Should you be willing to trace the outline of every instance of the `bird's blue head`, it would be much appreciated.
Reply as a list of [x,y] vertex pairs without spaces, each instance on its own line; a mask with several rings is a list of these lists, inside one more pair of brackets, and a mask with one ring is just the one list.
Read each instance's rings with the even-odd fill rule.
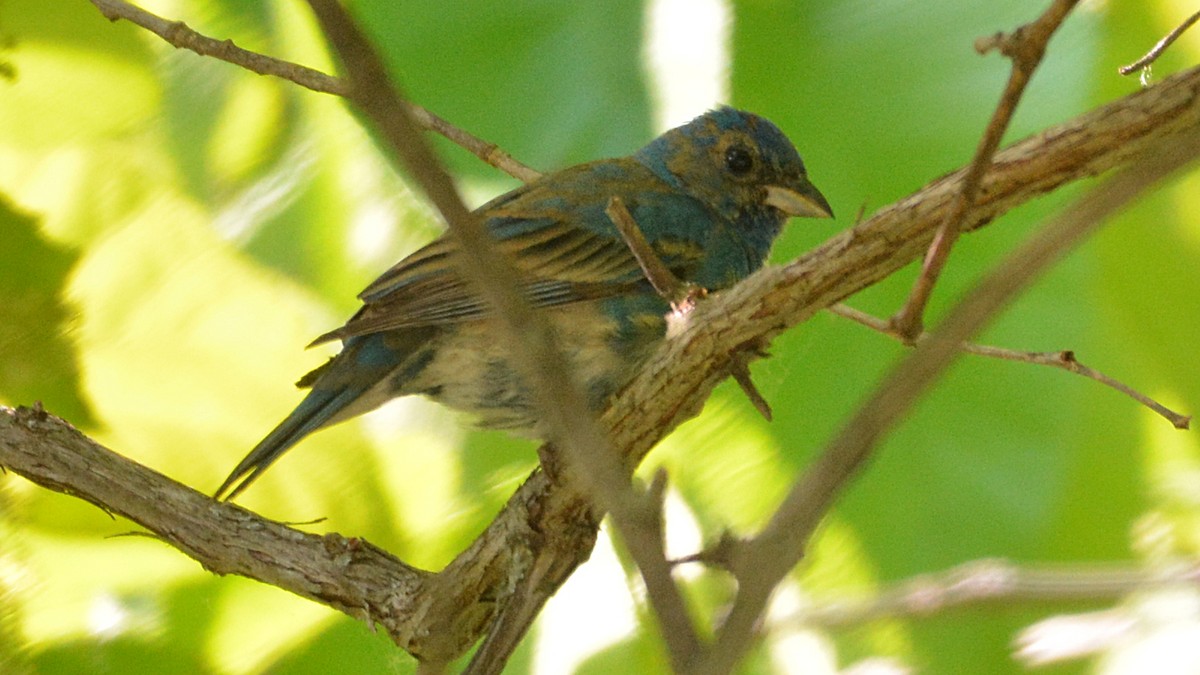
[[804,163],[793,145],[778,127],[762,117],[726,106],[713,110],[663,134],[637,152],[635,158],[674,188],[687,193],[714,209],[724,220],[734,223],[749,240],[769,246],[790,216],[829,218],[833,213],[826,199],[808,180]]

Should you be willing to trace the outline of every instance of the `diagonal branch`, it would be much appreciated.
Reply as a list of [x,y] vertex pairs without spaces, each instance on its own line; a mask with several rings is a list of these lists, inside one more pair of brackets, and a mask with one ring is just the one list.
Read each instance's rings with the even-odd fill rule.
[[939,615],[953,609],[986,604],[1014,604],[1056,601],[1083,601],[1118,600],[1139,591],[1200,584],[1200,561],[1192,561],[1160,567],[1120,563],[1049,567],[1039,566],[1023,566],[1004,560],[976,560],[936,573],[925,574],[892,584],[867,597],[815,603],[782,620],[809,626],[832,628],[852,627],[876,620],[893,617],[926,617]]
[[[640,227],[620,198],[615,196],[610,199],[605,211],[639,264],[646,278],[659,295],[669,302],[676,314],[681,315],[691,310],[696,300],[706,295],[708,290],[682,281],[668,268],[646,240]],[[769,404],[758,390],[750,375],[748,364],[751,356],[764,356],[757,348],[753,354],[740,354],[730,361],[730,374],[754,406],[767,421],[771,421],[773,415]]]
[[[570,378],[571,367],[558,347],[546,315],[534,311],[522,295],[516,271],[497,249],[480,219],[466,210],[450,179],[413,124],[396,85],[390,81],[383,62],[353,20],[336,0],[307,0],[349,76],[349,98],[381,132],[390,149],[439,210],[459,244],[458,271],[495,310],[507,341],[509,360],[524,379],[537,408],[539,424],[558,452],[540,455],[552,462],[562,461],[569,474],[568,488],[580,490],[599,513],[609,513],[653,593],[650,597],[674,663],[686,663],[698,649],[698,640],[681,595],[671,578],[663,547],[656,507],[629,483],[629,476],[593,416],[578,385]],[[504,650],[504,659],[517,645],[518,640],[488,642],[487,647]],[[486,648],[477,663],[494,658]]]
[[[964,352],[993,358],[1058,368],[1098,382],[1132,398],[1168,421],[1177,429],[1189,429],[1191,417],[1168,408],[1152,398],[1113,378],[1080,362],[1071,349],[1052,352],[1037,352],[1019,351],[972,343],[965,343],[960,346]],[[830,306],[828,311],[906,343],[910,341],[899,335],[888,322],[843,304]],[[915,337],[910,346],[928,338],[928,333],[923,332]]]
[[993,158],[1033,72],[1042,60],[1047,43],[1078,0],[1054,0],[1053,4],[1033,23],[1021,27],[1008,36],[1000,34],[976,44],[981,53],[995,46],[1012,59],[1012,70],[1001,99],[980,141],[952,210],[938,230],[923,262],[922,269],[904,306],[891,320],[896,331],[910,342],[922,331],[925,308],[957,237],[964,219],[977,200],[984,175],[991,166]]
[[734,566],[739,583],[738,597],[713,650],[697,672],[710,673],[728,672],[752,642],[755,626],[774,588],[803,557],[807,541],[842,489],[863,468],[878,443],[916,403],[960,352],[960,345],[982,328],[1048,267],[1117,212],[1200,154],[1200,127],[1194,127],[1177,138],[1145,148],[1139,158],[1106,185],[1084,197],[1004,259],[948,316],[940,327],[891,372],[804,475],[759,535],[746,543]]
[[1120,75],[1129,75],[1139,70],[1146,69],[1155,61],[1187,30],[1200,19],[1200,10],[1186,19],[1157,43],[1143,56],[1134,62],[1118,69]]

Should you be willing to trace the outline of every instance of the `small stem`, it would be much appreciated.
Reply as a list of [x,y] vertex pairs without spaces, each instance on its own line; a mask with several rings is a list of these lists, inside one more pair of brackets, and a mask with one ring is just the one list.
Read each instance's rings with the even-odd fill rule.
[[[171,21],[121,0],[90,0],[109,21],[126,20],[155,34],[171,45],[236,65],[261,75],[278,77],[313,91],[347,97],[350,89],[346,81],[305,66],[237,47],[232,40],[218,40],[199,33],[181,21]],[[423,128],[440,134],[490,165],[524,182],[529,182],[538,178],[540,173],[516,160],[497,146],[472,135],[420,106],[405,102],[414,120]]]
[[1036,68],[1042,60],[1047,43],[1078,0],[1056,0],[1036,21],[1021,27],[1008,36],[998,35],[976,44],[980,52],[995,46],[1013,61],[1010,77],[995,111],[980,141],[970,167],[962,180],[960,191],[952,209],[940,226],[923,261],[922,269],[904,306],[891,320],[893,327],[910,342],[923,330],[923,315],[935,285],[943,269],[968,213],[975,204],[984,178],[1019,102]]
[[[1177,429],[1185,430],[1190,427],[1191,416],[1182,414],[1167,407],[1127,385],[1079,362],[1073,351],[1039,352],[1020,351],[972,343],[964,343],[960,346],[965,352],[986,357],[1059,368],[1101,383],[1132,398],[1167,420]],[[928,333],[922,332],[912,343],[900,335],[888,322],[843,304],[837,304],[828,308],[830,312],[851,320],[911,346],[918,344],[928,338]]]
[[663,262],[647,241],[642,230],[620,197],[612,196],[607,204],[605,212],[620,234],[641,268],[644,275],[658,294],[673,304],[680,301],[690,293],[689,285],[678,278]]
[[1157,43],[1142,57],[1136,61],[1118,69],[1119,74],[1127,76],[1148,66],[1158,59],[1175,40],[1200,19],[1200,12],[1196,12],[1185,20]]
[[[620,197],[612,196],[605,211],[639,264],[646,278],[659,295],[668,301],[676,312],[688,311],[697,298],[706,294],[706,290],[679,279],[663,262],[647,241],[641,228],[626,207]],[[749,357],[743,352],[731,356],[729,372],[755,408],[769,422],[773,417],[770,406],[752,381],[748,366]]]

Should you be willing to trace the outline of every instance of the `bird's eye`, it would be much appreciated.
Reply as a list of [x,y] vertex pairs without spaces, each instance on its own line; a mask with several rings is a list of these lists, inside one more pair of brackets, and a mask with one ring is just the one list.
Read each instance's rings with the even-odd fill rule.
[[749,149],[741,145],[733,145],[726,150],[725,157],[725,164],[729,171],[735,175],[743,175],[749,171],[753,167],[754,159],[752,154]]

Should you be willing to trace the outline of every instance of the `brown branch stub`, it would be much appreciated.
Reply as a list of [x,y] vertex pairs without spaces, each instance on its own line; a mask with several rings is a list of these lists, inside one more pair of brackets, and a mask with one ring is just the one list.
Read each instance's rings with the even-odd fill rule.
[[743,353],[738,353],[732,356],[730,367],[730,374],[754,407],[767,422],[773,421],[773,412],[769,403],[754,384],[748,366],[748,357]]
[[957,238],[966,215],[974,206],[982,185],[984,175],[990,166],[1005,131],[1033,73],[1043,57],[1047,43],[1078,0],[1054,0],[1051,6],[1035,21],[1019,28],[1010,35],[997,34],[987,41],[977,41],[976,47],[982,53],[994,46],[1013,61],[1011,73],[1000,101],[980,141],[961,187],[955,206],[939,228],[925,257],[921,271],[904,306],[892,317],[891,322],[896,331],[910,344],[923,329],[924,313],[933,290]]
[[[605,213],[614,225],[641,268],[644,276],[659,295],[671,304],[673,310],[679,315],[690,311],[696,301],[707,294],[707,290],[678,278],[665,264],[647,241],[641,228],[620,198],[614,195],[606,205]],[[756,349],[753,356],[740,349],[730,357],[729,372],[758,412],[769,422],[772,418],[772,412],[769,404],[752,381],[748,366],[749,361],[755,356],[765,356],[761,349]]]
[[644,275],[656,292],[673,305],[678,305],[694,292],[695,287],[680,280],[664,263],[647,241],[642,230],[620,197],[612,196],[606,206],[605,213],[613,224],[638,263]]
[[728,572],[734,572],[739,551],[745,541],[729,531],[725,530],[716,541],[695,553],[671,560],[672,565],[679,565],[693,563],[697,563]]
[[1143,69],[1147,68],[1155,61],[1187,30],[1200,19],[1200,10],[1186,19],[1157,43],[1144,55],[1133,63],[1121,67],[1117,70],[1120,75],[1126,76]]

